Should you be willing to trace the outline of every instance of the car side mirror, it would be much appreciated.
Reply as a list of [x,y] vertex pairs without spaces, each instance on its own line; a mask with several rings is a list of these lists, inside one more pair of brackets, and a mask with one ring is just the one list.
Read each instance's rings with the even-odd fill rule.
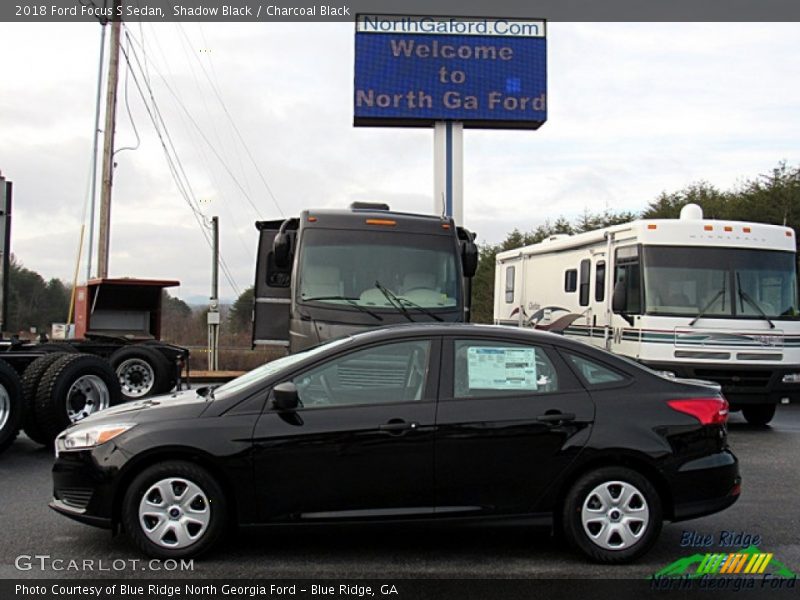
[[297,386],[293,383],[288,381],[277,384],[273,389],[272,393],[273,397],[272,402],[272,407],[277,410],[295,410],[300,404]]
[[462,250],[462,268],[464,276],[470,278],[474,276],[477,270],[479,259],[479,254],[477,246],[474,242],[468,241],[469,242],[464,242]]
[[288,267],[291,261],[291,244],[289,236],[287,233],[280,232],[276,234],[273,243],[273,251],[275,263],[277,267],[282,268]]

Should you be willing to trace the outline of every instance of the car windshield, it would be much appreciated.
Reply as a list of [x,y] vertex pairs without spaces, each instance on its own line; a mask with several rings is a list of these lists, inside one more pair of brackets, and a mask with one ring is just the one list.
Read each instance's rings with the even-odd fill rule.
[[352,339],[350,336],[344,336],[307,349],[300,352],[275,359],[248,372],[213,390],[213,397],[217,399],[228,396],[252,385],[260,382],[284,369],[288,369],[297,363],[340,345],[344,345]]
[[381,231],[350,231],[311,229],[304,233],[299,268],[299,303],[318,303],[349,310],[357,310],[356,305],[374,311],[396,311],[415,306],[431,310],[457,308],[459,301],[459,271],[457,267],[457,248],[451,236]]
[[795,254],[790,252],[748,249],[644,246],[644,275],[646,314],[738,318],[796,319],[799,315],[795,263]]

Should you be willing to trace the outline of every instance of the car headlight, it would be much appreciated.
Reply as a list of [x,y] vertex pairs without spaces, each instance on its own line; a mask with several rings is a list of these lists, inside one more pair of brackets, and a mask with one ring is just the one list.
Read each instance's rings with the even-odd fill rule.
[[793,373],[789,373],[785,374],[782,378],[782,383],[800,383],[800,372],[795,372]]
[[57,458],[59,453],[65,451],[81,450],[90,449],[105,443],[124,433],[135,425],[132,423],[109,423],[99,425],[78,427],[74,429],[63,432],[57,437],[55,445],[56,453]]

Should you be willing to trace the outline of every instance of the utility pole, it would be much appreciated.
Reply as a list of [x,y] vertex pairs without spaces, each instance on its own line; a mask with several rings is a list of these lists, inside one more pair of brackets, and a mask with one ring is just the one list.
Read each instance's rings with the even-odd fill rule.
[[100,22],[101,28],[100,54],[99,61],[96,94],[94,127],[93,138],[92,167],[90,199],[89,223],[88,234],[86,278],[87,282],[92,277],[92,265],[94,246],[95,209],[97,194],[97,167],[99,147],[100,119],[100,113],[102,93],[103,72],[106,34],[106,28],[107,22],[104,20]]
[[212,252],[212,290],[207,318],[208,328],[208,371],[215,371],[219,369],[219,362],[218,358],[219,346],[219,334],[220,320],[218,290],[219,276],[219,222],[217,216],[213,216],[211,220],[213,245]]
[[108,269],[110,245],[110,223],[111,197],[113,177],[113,159],[119,65],[121,21],[120,17],[122,0],[114,0],[114,15],[112,19],[109,58],[109,70],[107,88],[103,154],[102,163],[102,181],[99,226],[98,255],[98,277],[103,278],[108,277]]

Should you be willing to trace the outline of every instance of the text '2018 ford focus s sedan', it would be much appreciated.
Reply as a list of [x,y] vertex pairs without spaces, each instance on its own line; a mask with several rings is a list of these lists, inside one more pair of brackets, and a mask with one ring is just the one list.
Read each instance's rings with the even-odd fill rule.
[[232,524],[253,525],[345,521],[519,519],[551,523],[577,549],[598,562],[622,562],[641,556],[655,542],[664,520],[677,521],[720,511],[737,500],[740,489],[739,465],[726,442],[727,403],[713,384],[669,379],[626,360],[552,334],[507,328],[469,325],[406,325],[357,334],[270,362],[218,388],[189,391],[109,408],[67,429],[58,437],[52,509],[88,524],[123,529],[147,555],[172,558],[194,556],[210,548]]

